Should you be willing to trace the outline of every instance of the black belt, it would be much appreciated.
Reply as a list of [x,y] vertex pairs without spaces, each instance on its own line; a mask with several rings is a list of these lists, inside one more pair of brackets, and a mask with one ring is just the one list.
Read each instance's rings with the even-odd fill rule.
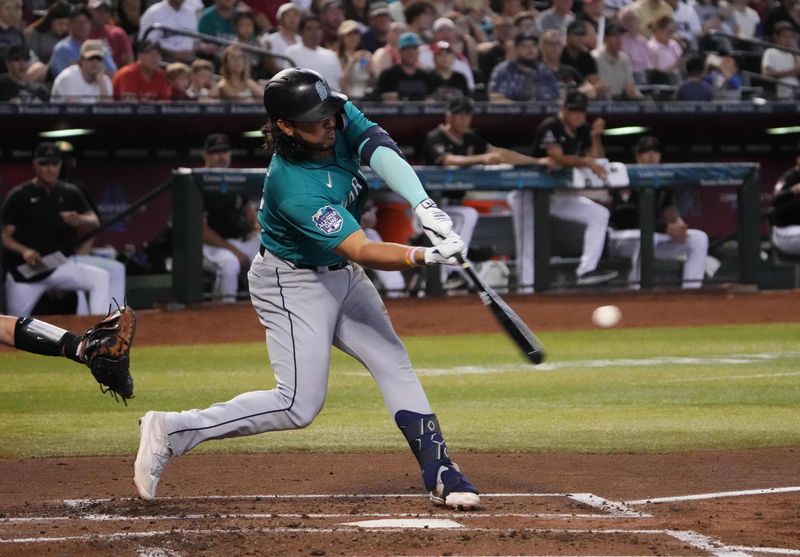
[[[321,266],[309,265],[287,261],[287,263],[298,269],[311,270],[317,272],[334,271],[343,269],[350,265],[349,261],[345,260],[338,263],[326,266]],[[259,252],[263,257],[266,253],[266,249],[262,244],[259,248]]]

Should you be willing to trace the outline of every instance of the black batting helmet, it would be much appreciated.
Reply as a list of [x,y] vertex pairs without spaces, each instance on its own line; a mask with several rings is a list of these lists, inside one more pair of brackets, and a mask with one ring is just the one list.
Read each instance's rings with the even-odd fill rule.
[[314,70],[303,68],[293,67],[281,71],[271,78],[264,90],[263,100],[265,108],[270,119],[274,122],[281,118],[288,121],[307,122],[320,121],[339,112],[347,101],[347,97],[340,93],[332,91],[323,76]]

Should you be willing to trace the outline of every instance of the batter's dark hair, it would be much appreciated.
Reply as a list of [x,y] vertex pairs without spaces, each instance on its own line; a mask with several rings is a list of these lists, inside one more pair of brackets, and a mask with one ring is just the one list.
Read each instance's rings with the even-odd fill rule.
[[264,147],[269,154],[277,154],[286,159],[296,163],[300,163],[308,161],[312,159],[313,148],[310,144],[297,138],[291,137],[281,130],[279,126],[268,119],[261,129],[262,134],[265,140]]

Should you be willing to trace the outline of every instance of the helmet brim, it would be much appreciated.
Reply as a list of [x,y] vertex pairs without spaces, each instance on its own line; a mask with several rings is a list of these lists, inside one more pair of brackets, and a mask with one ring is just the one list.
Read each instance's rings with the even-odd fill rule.
[[336,114],[343,109],[344,105],[348,101],[348,97],[338,92],[331,91],[329,96],[321,103],[312,109],[291,119],[292,121],[307,122],[318,122]]

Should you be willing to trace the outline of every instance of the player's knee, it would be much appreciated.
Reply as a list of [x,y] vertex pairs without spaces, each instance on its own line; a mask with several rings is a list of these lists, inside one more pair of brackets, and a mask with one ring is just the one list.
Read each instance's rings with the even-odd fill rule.
[[292,407],[288,413],[289,418],[294,426],[298,429],[307,428],[321,411],[323,406],[323,401],[307,403],[309,402],[300,403],[296,402]]
[[238,276],[241,270],[241,265],[238,258],[231,252],[226,252],[224,256],[221,259],[219,266],[219,273],[225,276]]
[[707,251],[709,243],[708,235],[703,231],[695,229],[689,229],[687,232],[687,241],[692,249],[698,251]]

